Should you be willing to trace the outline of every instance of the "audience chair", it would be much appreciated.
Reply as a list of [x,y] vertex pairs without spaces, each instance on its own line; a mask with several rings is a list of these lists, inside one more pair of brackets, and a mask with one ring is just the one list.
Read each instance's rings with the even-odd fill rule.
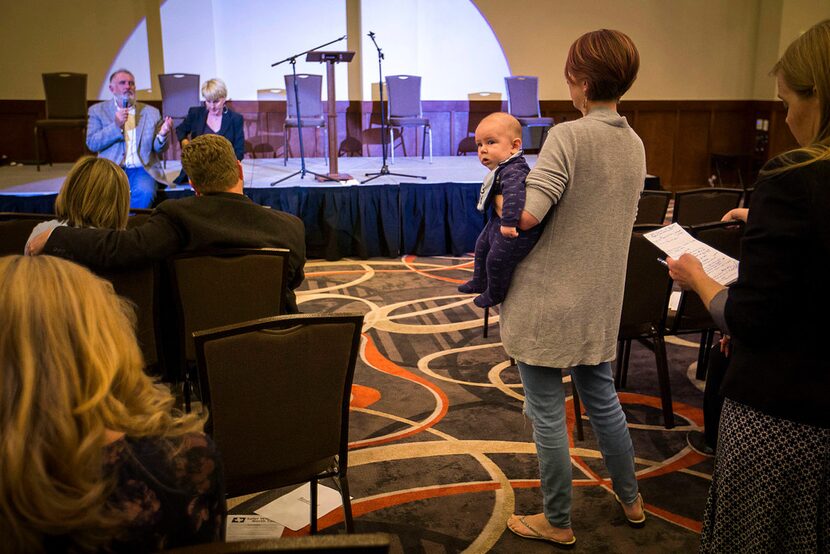
[[270,539],[257,539],[235,542],[224,542],[197,545],[163,551],[168,554],[233,554],[237,553],[280,554],[388,554],[390,550],[390,536],[384,533],[333,535],[319,535],[299,537],[289,537]]
[[672,222],[687,226],[720,221],[723,216],[731,209],[738,207],[743,193],[742,189],[726,188],[714,188],[709,187],[685,191],[675,192]]
[[467,136],[460,141],[457,147],[457,156],[465,156],[469,153],[477,153],[478,148],[475,141],[475,137],[471,136]]
[[305,482],[311,484],[310,513],[311,534],[317,532],[317,481],[323,478],[336,478],[342,497],[346,530],[351,534],[354,528],[347,475],[349,406],[354,372],[360,344],[363,316],[355,314],[300,314],[267,318],[195,333],[201,395],[209,415],[205,428],[222,452],[227,494],[232,497]]
[[[541,116],[538,91],[538,77],[532,76],[512,76],[504,78],[508,97],[508,112],[517,119],[523,127],[543,127],[550,128],[555,124],[553,118]],[[543,133],[539,148],[544,143],[546,132]]]
[[641,340],[654,351],[662,405],[664,424],[667,429],[674,428],[674,422],[668,366],[664,336],[667,304],[671,289],[671,280],[665,267],[656,260],[663,255],[661,251],[644,237],[643,233],[659,227],[655,226],[638,226],[632,233],[627,265],[624,296],[619,330],[615,382],[618,388],[624,387],[627,374],[631,340]]
[[669,204],[672,197],[672,192],[666,191],[644,190],[641,194],[638,204],[638,209],[635,221],[635,225],[649,224],[658,225],[662,225],[665,220]]
[[[34,132],[36,165],[39,172],[41,163],[39,149],[41,130],[46,130],[52,128],[80,128],[82,133],[82,140],[85,136],[87,124],[87,102],[86,98],[87,74],[61,72],[59,73],[46,73],[42,74],[45,95],[46,111],[46,118],[35,121]],[[53,165],[48,143],[48,135],[43,133],[44,144],[49,165]]]
[[581,404],[577,389],[572,377],[571,378],[571,384],[572,400],[575,422],[575,439],[580,441],[584,440],[584,434],[582,416]]
[[432,163],[433,151],[432,132],[429,119],[423,116],[421,104],[421,77],[412,75],[394,75],[386,77],[386,82],[388,97],[388,118],[390,153],[391,160],[394,164],[394,141],[393,128],[399,128],[403,155],[406,156],[405,142],[403,135],[404,128],[411,127],[416,127],[416,156],[417,154],[417,128],[423,126],[422,160],[424,157],[427,135],[429,136],[429,143],[430,163]]
[[[284,126],[284,165],[287,165],[290,147],[289,129],[293,128],[308,127],[320,130],[327,135],[323,139],[324,147],[324,157],[328,157],[328,144],[327,131],[322,99],[322,75],[310,74],[297,74],[297,87],[299,95],[299,100],[301,123],[296,118],[297,108],[297,100],[295,96],[293,75],[284,75],[287,104],[287,111]],[[315,130],[315,154],[317,150],[317,134]]]
[[[172,117],[174,127],[183,122],[187,115],[190,107],[198,106],[201,102],[200,95],[200,74],[170,73],[172,74],[158,74],[158,77],[162,99],[162,115]],[[166,168],[166,156],[169,149],[165,152],[163,162]]]
[[[696,379],[704,379],[709,360],[709,354],[714,342],[715,333],[718,329],[705,306],[696,293],[683,291],[681,295],[677,310],[668,312],[666,333],[672,335],[694,333],[701,332],[696,375]],[[743,235],[744,222],[715,222],[713,223],[691,226],[688,230],[695,238],[733,258],[740,259],[740,242]]]
[[749,208],[752,194],[754,193],[755,189],[754,187],[748,187],[744,189],[744,193],[740,207]]
[[184,379],[184,399],[186,412],[190,410],[191,370],[196,360],[196,352],[192,336],[193,332],[256,319],[284,314],[289,250],[276,248],[232,248],[180,254],[171,258],[168,264],[176,306],[178,310],[178,337],[179,377]]
[[25,213],[9,212],[0,212],[0,257],[9,255],[24,254],[25,245],[35,226],[44,221],[48,221],[57,218],[54,214]]
[[148,373],[155,375],[164,375],[164,366],[159,350],[162,343],[159,325],[159,288],[160,284],[159,269],[158,264],[152,264],[143,267],[119,270],[111,269],[98,269],[94,272],[99,276],[111,282],[116,293],[132,303],[136,311],[136,334],[144,359],[145,368]]

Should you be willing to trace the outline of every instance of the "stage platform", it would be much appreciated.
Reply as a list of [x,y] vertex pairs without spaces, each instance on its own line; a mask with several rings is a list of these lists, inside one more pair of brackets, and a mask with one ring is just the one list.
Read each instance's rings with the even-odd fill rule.
[[[477,237],[484,224],[484,218],[476,209],[481,182],[487,172],[475,156],[435,157],[432,162],[415,157],[397,158],[395,164],[388,165],[391,172],[426,177],[420,178],[385,175],[364,184],[359,183],[381,168],[381,158],[340,158],[338,171],[350,174],[354,179],[348,183],[318,182],[309,173],[303,179],[296,175],[276,185],[270,184],[299,171],[300,159],[289,159],[287,167],[281,159],[247,159],[243,161],[245,194],[257,203],[296,215],[303,220],[306,230],[307,257],[334,260],[345,258],[397,257],[408,253],[421,256],[451,255],[459,256],[472,251]],[[34,166],[0,166],[0,212],[53,213],[55,197],[72,164],[43,165],[38,173]],[[170,187],[159,193],[158,201],[192,195],[190,187]],[[323,175],[327,172],[326,160],[314,158],[307,160],[307,169]],[[180,171],[179,161],[170,161],[165,169],[168,180],[172,182]],[[659,189],[659,178],[648,177],[644,187]],[[536,155],[526,157],[531,168],[536,162]]]
[[[397,257],[403,254],[430,255],[461,255],[473,250],[476,238],[483,225],[483,217],[475,210],[481,181],[487,172],[475,156],[435,157],[431,164],[428,159],[396,157],[395,163],[389,165],[390,171],[424,178],[384,175],[364,184],[359,183],[381,168],[381,158],[339,158],[339,172],[350,174],[354,179],[346,183],[318,182],[309,173],[303,179],[296,175],[276,185],[270,184],[299,171],[300,160],[292,157],[284,167],[282,159],[247,159],[243,161],[245,192],[254,202],[297,215],[306,225],[308,257],[334,260],[346,257]],[[54,199],[71,164],[42,165],[40,173],[32,166],[0,166],[0,211],[50,213],[54,211]],[[159,198],[177,198],[193,194],[191,188],[169,186]],[[307,159],[307,169],[323,175],[329,170],[324,159]],[[179,161],[167,162],[166,175],[171,182],[180,173]],[[528,156],[528,163],[534,164],[537,156]]]

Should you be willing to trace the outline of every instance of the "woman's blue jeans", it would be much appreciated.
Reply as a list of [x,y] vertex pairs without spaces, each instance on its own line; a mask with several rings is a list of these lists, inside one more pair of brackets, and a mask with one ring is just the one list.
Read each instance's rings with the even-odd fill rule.
[[[565,412],[565,395],[561,369],[527,364],[517,362],[525,395],[525,413],[532,423],[540,469],[541,483],[545,516],[552,526],[569,529],[572,491],[572,472]],[[606,467],[611,477],[614,490],[621,500],[629,505],[637,500],[638,490],[634,462],[634,452],[625,417],[615,389],[610,363],[604,362],[597,365],[582,365],[571,368],[570,373],[598,441]]]

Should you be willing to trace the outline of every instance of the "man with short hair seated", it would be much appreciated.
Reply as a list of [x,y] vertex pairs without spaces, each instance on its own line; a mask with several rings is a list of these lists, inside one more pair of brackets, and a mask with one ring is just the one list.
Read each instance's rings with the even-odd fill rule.
[[164,183],[166,179],[158,163],[158,155],[168,148],[173,121],[169,116],[162,118],[158,110],[152,106],[136,101],[135,77],[128,69],[117,69],[110,77],[109,88],[114,98],[93,105],[89,108],[86,143],[89,150],[120,165],[127,174],[130,186],[132,208],[149,208],[155,198],[157,183]]
[[63,257],[94,268],[123,268],[140,266],[186,251],[199,251],[214,248],[255,248],[268,247],[287,248],[290,252],[287,274],[288,289],[285,304],[287,313],[298,312],[294,290],[304,279],[305,247],[304,226],[300,219],[292,215],[258,205],[243,194],[243,170],[229,141],[220,135],[207,134],[195,138],[182,150],[182,163],[197,196],[161,202],[144,224],[127,230],[87,229],[63,227],[41,234],[30,241],[27,254],[36,255],[41,253]]

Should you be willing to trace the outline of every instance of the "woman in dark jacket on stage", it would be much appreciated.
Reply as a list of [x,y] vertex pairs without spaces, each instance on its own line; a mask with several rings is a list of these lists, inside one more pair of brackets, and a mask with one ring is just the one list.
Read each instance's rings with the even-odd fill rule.
[[725,397],[717,446],[716,461],[701,539],[701,552],[830,552],[830,365],[827,361],[826,337],[830,300],[827,277],[830,272],[830,56],[830,19],[814,26],[792,43],[772,70],[778,81],[778,94],[787,109],[786,122],[801,147],[771,160],[762,171],[752,198],[742,246],[738,281],[727,289],[707,277],[698,259],[688,254],[668,261],[671,276],[683,287],[697,291],[715,319],[732,337],[732,356],[721,390]]
[[[191,107],[186,118],[176,129],[177,136],[183,148],[193,138],[206,134],[218,134],[228,139],[233,146],[237,159],[241,161],[244,155],[244,146],[243,117],[225,106],[227,98],[227,89],[225,83],[221,79],[215,78],[205,82],[201,88],[202,95],[205,100],[204,105]],[[188,178],[183,169],[174,182],[178,184],[187,183]]]

